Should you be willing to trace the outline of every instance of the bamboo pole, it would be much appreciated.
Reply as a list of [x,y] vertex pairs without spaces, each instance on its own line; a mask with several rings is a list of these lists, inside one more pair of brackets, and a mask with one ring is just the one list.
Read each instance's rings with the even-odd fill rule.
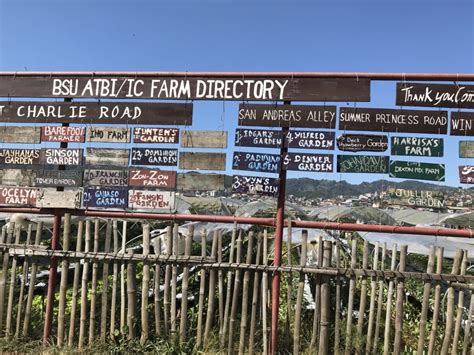
[[[427,280],[424,284],[422,305],[422,309],[420,317],[419,334],[419,338],[417,350],[417,355],[422,355],[424,351],[426,333],[426,329],[427,317],[429,306],[429,302],[431,290],[431,282]],[[435,250],[434,246],[431,246],[430,249],[428,263],[427,268],[427,272],[429,273],[433,272],[435,260]]]
[[[404,304],[405,296],[404,283],[403,279],[397,280],[396,306],[395,311],[396,311],[395,322],[394,354],[401,354],[402,344],[403,320]],[[407,252],[407,245],[402,245],[400,253],[399,269],[402,273],[405,271]]]
[[[180,318],[180,329],[179,327],[180,335],[180,342],[183,343],[186,341],[187,331],[187,323],[188,301],[188,297],[189,275],[189,266],[185,265],[183,268],[182,291]],[[194,232],[194,225],[190,225],[188,234],[185,239],[185,256],[188,257],[191,255],[191,246],[193,238]]]
[[[356,333],[357,331],[357,353],[361,353],[363,346],[363,339],[362,335],[364,326],[365,315],[367,299],[367,277],[363,275],[361,282],[360,300],[359,305],[359,310],[357,326]],[[363,250],[363,258],[362,267],[364,270],[368,269],[368,265],[369,245],[367,240],[365,240]]]
[[[311,348],[315,348],[318,335],[319,331],[319,325],[321,306],[320,298],[321,288],[321,276],[316,274],[315,281],[316,282],[315,289],[315,308],[314,312],[312,333],[311,342]],[[317,243],[317,262],[316,267],[320,269],[322,265],[323,253],[323,241],[322,236],[318,236]]]
[[[65,334],[65,312],[67,292],[67,283],[69,262],[66,257],[62,260],[61,271],[60,290],[59,295],[58,324],[57,341],[57,345],[60,349],[63,345]],[[63,238],[63,251],[68,251],[69,247],[71,226],[71,216],[68,212],[64,215]]]
[[[267,323],[268,295],[268,272],[264,270],[262,277],[262,306],[261,304],[262,312],[262,342],[263,354],[268,354],[268,334]],[[263,264],[265,268],[268,264],[268,234],[267,229],[264,229],[263,250]]]
[[[2,268],[2,272],[0,282],[0,333],[3,328],[4,308],[5,298],[5,294],[7,286],[8,274],[8,268],[10,256],[8,250],[3,254]],[[15,224],[11,223],[7,230],[7,237],[6,244],[9,245],[11,244],[13,236],[15,229]]]
[[[15,331],[15,338],[18,338],[20,334],[20,329],[22,317],[24,297],[24,292],[28,269],[29,269],[28,264],[28,259],[24,258],[22,269],[22,274],[20,286],[19,300],[17,308],[16,328]],[[27,232],[26,245],[31,245],[32,224],[30,222],[28,225]]]
[[[241,312],[240,335],[239,344],[239,355],[244,354],[245,348],[246,331],[247,327],[248,317],[248,303],[249,291],[250,275],[250,271],[245,271],[243,279],[242,305]],[[251,264],[252,260],[253,248],[253,233],[251,230],[248,235],[246,262],[247,264]]]
[[[121,334],[124,334],[125,326],[127,324],[126,315],[126,293],[127,291],[125,282],[126,276],[126,262],[122,260],[120,268],[120,290],[121,294],[120,299],[120,330]],[[122,230],[121,245],[120,254],[124,255],[125,253],[127,232],[127,221],[123,221],[122,226]]]
[[[176,340],[176,321],[177,307],[176,303],[177,289],[177,281],[178,269],[176,265],[177,264],[173,264],[171,270],[171,311],[170,320],[171,328],[170,326],[171,332],[171,337]],[[175,222],[173,229],[173,250],[172,255],[177,256],[180,254],[179,249],[179,242],[178,244],[179,237],[178,230],[178,226]]]
[[[88,283],[89,263],[86,259],[84,261],[81,284],[81,299],[80,324],[79,331],[78,346],[79,350],[83,349],[86,325],[87,325],[87,299]],[[90,220],[86,220],[85,229],[85,251],[88,252],[90,251],[91,237],[91,224]]]
[[[29,329],[31,317],[31,312],[34,295],[34,290],[38,268],[38,263],[35,261],[33,261],[31,267],[31,271],[29,283],[27,301],[25,310],[25,314],[23,326],[23,330],[22,334],[25,338],[29,332]],[[42,235],[43,222],[39,222],[37,225],[34,245],[37,246],[40,244]]]
[[[341,303],[341,277],[336,275],[336,282],[335,280],[336,285],[335,294],[335,315],[334,326],[335,330],[334,341],[334,348],[333,350],[334,354],[338,355],[340,352],[340,317],[341,309],[340,311]],[[340,266],[340,243],[338,240],[335,245],[334,253],[335,257],[336,267],[339,268]]]
[[[97,292],[98,262],[94,261],[92,264],[92,282],[90,296],[90,310],[89,333],[89,346],[94,342],[94,338],[96,317],[96,296]],[[94,246],[93,248],[94,252],[98,252],[99,246],[99,220],[95,218],[94,223]]]
[[[205,292],[205,282],[206,272],[204,268],[201,268],[200,273],[200,286],[199,291],[198,312],[196,346],[198,348],[200,348],[202,340],[203,326],[203,312]],[[202,229],[201,238],[201,256],[205,258],[207,254],[206,245],[206,231]]]
[[464,333],[463,346],[462,353],[463,355],[467,355],[469,344],[471,347],[471,353],[474,352],[473,340],[471,332],[472,326],[472,321],[474,317],[474,292],[471,291],[470,307],[469,308],[466,321],[465,320]]
[[[450,286],[447,291],[447,307],[446,312],[447,316],[445,330],[444,335],[441,352],[444,355],[448,353],[451,342],[454,320],[454,306],[455,292],[454,287]],[[455,275],[459,274],[460,270],[462,255],[463,253],[461,249],[457,249],[453,264],[452,270],[452,274]]]
[[[110,333],[109,335],[111,339],[115,338],[116,315],[117,303],[117,298],[118,266],[119,266],[117,262],[114,262],[113,265],[112,288],[111,304],[110,311]],[[118,232],[118,225],[116,220],[114,220],[112,225],[113,239],[113,250],[115,255],[117,255],[119,251]]]
[[[214,313],[215,294],[216,280],[216,270],[212,269],[210,272],[209,282],[208,303],[206,318],[204,334],[204,347],[207,348],[209,340],[209,337],[213,323]],[[215,231],[213,235],[212,248],[211,252],[211,256],[215,258],[217,257],[217,253],[218,237],[217,231]]]
[[[225,346],[225,342],[229,326],[229,315],[231,303],[232,277],[233,273],[231,268],[227,273],[227,282],[225,302],[224,315],[224,319],[223,330],[220,339],[220,350],[223,351]],[[229,259],[229,263],[233,263],[234,257],[235,244],[237,229],[237,224],[235,221],[232,234],[230,246]]]
[[[356,280],[355,276],[351,276],[349,284],[348,304],[347,317],[346,333],[345,346],[345,354],[350,355],[351,351],[352,329],[353,308],[354,304],[354,296],[355,292]],[[351,255],[351,268],[355,268],[357,261],[357,240],[352,238]]]
[[[260,278],[260,272],[254,272],[254,279],[252,297],[251,319],[250,324],[249,349],[249,355],[253,355],[255,350],[255,342],[256,322],[257,312],[258,298],[258,294]],[[257,237],[257,250],[255,264],[260,264],[261,257],[262,241],[262,237],[260,233]]]
[[[170,328],[170,302],[171,294],[170,296],[171,287],[170,289],[171,277],[171,265],[168,263],[166,263],[165,273],[164,290],[164,299],[163,303],[164,307],[164,333],[169,336]],[[169,225],[166,230],[166,256],[172,255],[173,243],[172,229]]]
[[[141,294],[141,334],[140,341],[141,345],[144,345],[148,339],[149,326],[148,319],[148,296],[149,292],[150,272],[150,266],[148,262],[144,261],[143,266],[143,272]],[[149,254],[150,248],[150,228],[149,224],[143,224],[143,254],[146,258]]]
[[[377,307],[377,311],[375,324],[374,339],[373,344],[372,353],[377,353],[378,351],[379,336],[382,313],[383,300],[385,283],[383,278],[379,278]],[[385,242],[382,247],[382,253],[380,265],[380,270],[384,271],[385,267],[386,246]]]
[[[224,327],[224,309],[225,305],[224,301],[224,272],[221,268],[217,271],[218,285],[218,304],[219,326],[219,339],[221,338],[223,333]],[[222,263],[223,259],[222,240],[222,232],[218,230],[218,238],[217,257],[218,263]]]
[[[130,261],[127,265],[127,297],[127,316],[128,338],[130,340],[136,337],[136,333],[135,329],[136,319],[136,298],[137,293],[136,286],[136,264]],[[133,255],[133,250],[129,248],[128,252],[129,256]]]
[[[291,342],[291,334],[290,330],[291,326],[292,301],[292,286],[293,276],[291,272],[287,274],[287,284],[288,282],[287,291],[287,296],[286,294],[287,302],[286,314],[285,325],[285,339]],[[288,218],[287,235],[286,245],[287,251],[287,265],[291,267],[292,265],[292,257],[291,253],[292,247],[292,222],[291,218]],[[292,344],[288,344],[288,348],[290,348]]]
[[[321,291],[321,309],[320,320],[319,343],[319,349],[318,354],[327,354],[329,351],[329,332],[330,308],[330,279],[327,275],[322,278]],[[322,264],[323,268],[327,268],[331,266],[332,252],[332,243],[329,241],[324,241],[324,247]]]
[[[3,225],[1,230],[0,239],[0,243],[5,243],[5,241],[7,233],[7,225]],[[3,260],[3,250],[0,250],[0,259]]]
[[[456,355],[458,352],[458,342],[460,335],[461,323],[463,315],[464,305],[464,291],[461,289],[458,294],[458,301],[456,313],[455,326],[453,339],[452,344],[452,355]],[[463,253],[461,265],[460,270],[460,275],[465,275],[467,267],[467,251],[464,249]]]
[[[101,308],[100,331],[100,338],[101,342],[105,342],[107,335],[107,324],[108,302],[108,288],[109,284],[108,280],[109,272],[109,260],[104,260],[103,263],[102,286],[101,303]],[[106,225],[105,245],[104,248],[105,253],[109,253],[111,244],[112,232],[112,223],[111,219],[108,219]]]
[[[233,342],[235,326],[238,302],[240,290],[240,286],[241,280],[240,281],[241,274],[241,270],[237,269],[235,272],[234,287],[233,291],[231,312],[230,319],[229,330],[228,345],[228,349],[227,354],[234,354],[234,340]],[[240,231],[236,242],[236,264],[240,263],[241,259],[242,241],[242,231]]]
[[[161,263],[155,263],[154,286],[154,304],[155,326],[155,333],[157,337],[161,337],[161,307],[160,309],[161,301],[160,295],[161,289],[160,291],[161,275]],[[156,249],[155,254],[160,255],[161,253],[161,240],[158,236],[156,243]]]
[[[394,281],[392,278],[389,282],[389,286],[388,290],[386,306],[385,328],[384,333],[384,355],[387,355],[389,351],[390,341],[391,322],[392,314],[392,301],[394,289]],[[397,253],[397,245],[393,243],[391,258],[391,270],[394,271],[396,267]]]
[[[293,341],[293,354],[298,355],[300,347],[300,336],[302,305],[304,289],[305,273],[300,272],[298,286],[296,303],[294,324]],[[307,248],[307,244],[308,234],[307,230],[302,230],[301,252],[300,257],[300,267],[306,267]]]
[[[372,347],[372,337],[374,324],[375,310],[376,290],[377,286],[377,282],[376,278],[372,277],[371,280],[370,303],[369,310],[368,326],[367,331],[367,339],[365,353],[369,354]],[[372,267],[373,271],[378,269],[379,243],[380,242],[376,242],[374,250],[374,254],[373,258]]]
[[[441,295],[441,284],[437,283],[435,287],[435,296],[433,304],[433,312],[431,330],[428,350],[428,354],[433,354],[435,346],[436,340],[436,336],[438,324],[440,303]],[[437,254],[436,258],[437,260],[436,269],[436,273],[441,274],[442,270],[443,256],[444,248],[438,246],[437,250]]]
[[[13,306],[14,296],[14,292],[16,281],[16,271],[18,259],[17,256],[13,256],[11,268],[11,275],[9,287],[9,294],[7,307],[6,322],[6,338],[8,339],[11,335],[12,318]],[[21,232],[21,225],[17,225],[19,226],[15,226],[15,244],[18,245],[20,240]]]
[[[68,339],[68,346],[72,347],[74,339],[75,329],[75,322],[77,310],[77,302],[78,290],[80,275],[80,262],[76,260],[75,265],[72,296],[71,303],[71,308],[70,317]],[[79,221],[78,226],[76,244],[76,250],[77,252],[81,251],[82,246],[83,228],[83,221]]]

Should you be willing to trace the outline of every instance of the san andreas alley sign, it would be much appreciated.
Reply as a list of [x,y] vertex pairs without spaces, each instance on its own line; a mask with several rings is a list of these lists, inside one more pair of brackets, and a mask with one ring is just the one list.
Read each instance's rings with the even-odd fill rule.
[[397,189],[389,189],[387,195],[388,199],[387,200],[388,204],[393,205],[398,205],[414,207],[437,208],[444,208],[444,196],[442,192],[436,191],[415,190]]
[[54,97],[144,99],[170,99],[185,100],[189,99],[210,100],[266,100],[270,101],[283,100],[308,101],[370,101],[370,79],[332,78],[308,78],[292,76],[284,77],[236,76],[194,77],[153,74],[143,74],[119,76],[109,75],[66,75],[45,73],[33,75],[6,75],[0,77],[0,96],[9,97]]

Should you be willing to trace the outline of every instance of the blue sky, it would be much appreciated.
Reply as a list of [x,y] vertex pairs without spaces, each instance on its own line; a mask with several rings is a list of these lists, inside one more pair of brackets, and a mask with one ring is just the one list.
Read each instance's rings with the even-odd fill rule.
[[[336,71],[472,73],[474,68],[474,3],[469,1],[263,1],[39,1],[0,0],[0,71],[279,71]],[[196,102],[194,106],[194,129],[213,129],[222,128],[229,130],[230,154],[233,148],[233,136],[237,118],[237,103]],[[422,161],[447,164],[447,185],[458,185],[457,165],[474,165],[469,159],[458,160],[457,139],[446,136],[444,158],[423,159]],[[395,83],[372,82],[372,103],[356,105],[388,108],[395,107]],[[381,178],[357,174],[313,174],[305,176],[349,181],[355,183]],[[291,171],[289,177],[302,175]]]

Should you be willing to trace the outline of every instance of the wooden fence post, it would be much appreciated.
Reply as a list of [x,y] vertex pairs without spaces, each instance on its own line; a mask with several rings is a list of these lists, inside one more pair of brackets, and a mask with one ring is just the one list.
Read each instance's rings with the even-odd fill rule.
[[[394,289],[394,280],[392,277],[389,282],[389,286],[388,290],[386,306],[385,328],[384,335],[384,355],[386,355],[389,353],[390,341],[391,326],[392,310],[392,301]],[[391,271],[395,271],[396,266],[397,254],[397,245],[393,244],[392,248],[391,259]]]
[[[396,307],[395,308],[396,313],[395,322],[394,354],[400,354],[401,352],[402,344],[403,318],[405,294],[404,285],[404,279],[398,279],[397,282]],[[407,255],[407,245],[402,245],[400,253],[399,270],[401,272],[405,272],[406,259]]]
[[[80,268],[81,266],[79,260],[75,260],[75,266],[73,284],[73,288],[71,304],[71,309],[69,326],[68,341],[68,346],[72,347],[74,339],[77,308],[77,303],[78,291],[80,276]],[[76,252],[80,252],[82,247],[83,227],[84,224],[83,221],[79,221],[78,226],[76,244]]]
[[[84,261],[81,284],[81,300],[80,323],[79,331],[78,346],[79,350],[82,350],[83,348],[87,318],[87,301],[88,281],[89,265],[89,261],[85,260]],[[90,220],[86,220],[85,229],[85,248],[84,250],[87,254],[90,250],[91,236],[91,224]]]
[[[350,355],[351,351],[352,331],[352,324],[353,312],[354,298],[356,283],[356,276],[352,275],[350,279],[349,286],[348,304],[347,317],[346,334],[345,345],[345,354]],[[353,269],[356,267],[357,257],[357,239],[352,239],[351,255],[351,259],[350,268]]]
[[[188,301],[188,296],[189,274],[189,265],[186,264],[183,268],[182,290],[181,307],[180,330],[180,342],[183,343],[186,341],[187,331],[187,323]],[[185,239],[185,248],[184,255],[188,258],[191,254],[191,245],[193,240],[194,232],[194,227],[195,226],[191,225],[188,230],[188,234]]]
[[[375,312],[376,289],[377,287],[377,278],[373,276],[371,278],[370,305],[369,308],[369,315],[367,333],[367,339],[365,352],[369,354],[372,347],[372,338],[374,322]],[[374,250],[374,254],[373,258],[372,267],[373,271],[378,269],[379,243],[380,242],[376,242]]]
[[[232,303],[229,328],[228,344],[228,348],[227,353],[232,355],[234,352],[234,344],[233,340],[236,320],[237,308],[239,296],[241,280],[240,281],[241,274],[241,270],[237,269],[235,272],[234,287],[232,299]],[[241,261],[242,239],[242,231],[240,231],[238,237],[236,244],[236,262],[238,265]]]
[[[200,283],[199,294],[198,309],[197,332],[196,347],[198,348],[201,346],[203,330],[203,312],[205,292],[205,284],[206,270],[203,268],[201,268],[200,273]],[[201,255],[203,258],[207,256],[206,244],[207,240],[206,239],[206,231],[207,230],[203,229],[201,235]]]
[[[171,297],[170,293],[171,289],[171,265],[166,261],[165,271],[164,290],[164,298],[163,302],[164,310],[164,331],[165,335],[169,336],[170,330],[170,301]],[[172,230],[171,226],[167,226],[166,233],[166,256],[170,256],[172,254],[173,246],[173,239]]]
[[[206,314],[206,318],[204,334],[204,344],[205,348],[207,348],[211,331],[211,328],[213,324],[214,316],[215,290],[216,284],[216,270],[211,268],[210,273],[209,281],[208,300],[208,305]],[[211,252],[211,257],[216,259],[217,255],[218,237],[217,231],[215,231],[213,235],[212,245]]]
[[[244,354],[245,348],[246,333],[248,317],[248,299],[249,291],[250,273],[249,269],[244,272],[243,283],[242,301],[241,316],[240,330],[239,349],[239,354],[242,355]],[[246,264],[251,264],[253,255],[253,233],[251,230],[248,235],[248,239],[246,259]]]
[[[433,312],[431,330],[428,350],[428,354],[433,354],[435,346],[437,329],[438,325],[440,301],[441,297],[441,284],[438,282],[435,287],[435,296],[433,306]],[[437,250],[436,263],[437,261],[436,270],[437,275],[442,273],[443,256],[444,248],[438,246]]]
[[[118,271],[118,263],[114,259],[113,266],[112,289],[111,301],[110,314],[110,326],[109,337],[114,340],[115,337],[116,316],[117,302],[117,293]],[[112,225],[113,241],[113,246],[114,256],[117,257],[119,249],[118,234],[118,227],[117,222],[118,221],[114,220]]]
[[[65,311],[67,291],[67,283],[69,262],[67,258],[62,259],[61,272],[60,288],[59,297],[58,322],[57,345],[60,349],[63,345],[65,333]],[[71,222],[71,215],[68,213],[64,215],[63,244],[63,251],[68,251],[69,247],[70,238]]]
[[[229,325],[229,316],[231,304],[232,277],[233,273],[232,269],[229,269],[227,273],[227,283],[225,303],[224,314],[224,319],[223,330],[220,339],[220,350],[223,351],[225,346],[225,342],[228,331]],[[234,223],[234,227],[232,233],[229,256],[229,263],[233,263],[234,259],[235,245],[236,236],[237,232],[237,223]]]
[[149,224],[144,224],[142,228],[143,230],[143,244],[142,242],[143,251],[142,253],[145,258],[143,265],[143,272],[141,292],[141,333],[140,342],[142,345],[145,344],[148,338],[149,327],[148,320],[148,296],[149,292],[150,270],[150,266],[146,258],[148,257],[150,248],[150,228]]
[[[300,338],[301,318],[302,306],[304,287],[304,283],[306,274],[304,272],[300,272],[299,279],[297,295],[295,314],[295,318],[293,338],[293,354],[298,355],[300,346]],[[300,263],[301,268],[304,268],[306,265],[307,249],[307,244],[308,234],[307,230],[302,230],[301,248]]]
[[[255,350],[255,342],[256,320],[257,314],[258,296],[260,277],[260,272],[254,272],[254,280],[252,294],[252,304],[250,325],[249,348],[249,352],[248,350],[249,355],[253,355]],[[257,235],[257,250],[255,264],[260,266],[262,243],[262,238],[261,233]]]
[[[384,293],[383,291],[385,287],[385,283],[383,278],[381,277],[379,280],[378,292],[377,309],[376,320],[375,325],[374,340],[373,344],[372,353],[377,353],[379,339],[380,325],[382,314],[383,299]],[[386,244],[384,242],[382,249],[382,253],[380,265],[380,268],[383,272],[385,268]]]
[[[6,330],[5,334],[7,339],[11,336],[12,317],[14,297],[14,292],[16,281],[16,272],[18,257],[14,254],[11,267],[11,275],[9,287],[9,294],[7,307]],[[21,231],[21,225],[17,225],[15,228],[15,245],[18,245],[20,241]]]
[[[357,352],[360,352],[363,348],[363,329],[365,318],[365,314],[367,299],[367,276],[362,276],[361,286],[360,297],[358,318],[357,327],[357,342],[356,340],[357,348]],[[367,240],[364,241],[362,267],[364,270],[368,270],[368,265],[369,245]]]
[[[329,332],[330,308],[330,277],[325,275],[322,279],[321,290],[321,307],[320,320],[319,343],[319,350],[318,354],[327,354],[329,351]],[[331,266],[332,248],[332,243],[329,241],[324,241],[324,248],[322,264],[323,268],[328,268]]]
[[[100,331],[100,338],[101,342],[105,342],[107,335],[107,326],[108,300],[109,284],[108,280],[109,272],[109,260],[103,260],[102,288],[101,301],[101,308]],[[111,245],[112,231],[112,221],[108,218],[106,225],[106,230],[104,252],[109,254]]]
[[[96,312],[97,283],[98,271],[98,261],[94,260],[92,264],[92,277],[90,299],[90,310],[89,333],[89,345],[93,343],[94,339],[95,332]],[[94,253],[97,253],[99,249],[99,220],[95,218],[94,225],[94,248],[93,246]]]
[[[121,290],[120,303],[120,330],[121,334],[124,334],[125,326],[127,324],[126,315],[126,293],[127,291],[125,282],[126,278],[126,262],[122,260],[120,268],[120,286]],[[125,253],[127,233],[127,221],[123,221],[122,228],[121,249],[120,253],[124,255]]]
[[[24,296],[24,292],[27,275],[28,269],[28,258],[25,257],[23,262],[22,271],[22,275],[20,285],[19,302],[17,308],[17,314],[15,334],[15,338],[18,338],[20,334],[20,329],[22,317],[23,306]],[[25,247],[31,245],[32,224],[29,222],[27,230],[27,236],[26,240]]]

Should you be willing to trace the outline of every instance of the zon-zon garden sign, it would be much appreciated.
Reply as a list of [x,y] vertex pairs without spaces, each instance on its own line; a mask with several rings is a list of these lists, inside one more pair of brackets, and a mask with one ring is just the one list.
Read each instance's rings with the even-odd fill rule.
[[[302,171],[323,174],[335,172],[384,174],[396,178],[445,181],[445,165],[439,162],[444,153],[443,135],[449,134],[464,137],[460,145],[463,157],[472,158],[474,149],[467,138],[474,134],[474,86],[398,82],[396,89],[396,109],[359,107],[356,102],[370,102],[370,80],[365,78],[339,78],[278,74],[192,74],[140,73],[134,74],[0,73],[0,205],[48,208],[143,210],[160,213],[177,211],[176,193],[187,191],[224,190],[224,175],[227,159],[228,136],[226,131],[193,130],[193,105],[202,100],[238,101],[238,127],[235,132],[234,150],[230,164],[235,171],[232,181],[232,192],[276,196],[280,183],[276,175],[283,170]],[[441,197],[433,192],[399,192],[390,192],[394,203],[433,207],[440,206]],[[459,166],[460,182],[468,184],[474,183],[473,166]],[[338,108],[336,102],[355,103]],[[267,149],[281,149],[270,154]],[[407,109],[418,105],[423,109]]]

